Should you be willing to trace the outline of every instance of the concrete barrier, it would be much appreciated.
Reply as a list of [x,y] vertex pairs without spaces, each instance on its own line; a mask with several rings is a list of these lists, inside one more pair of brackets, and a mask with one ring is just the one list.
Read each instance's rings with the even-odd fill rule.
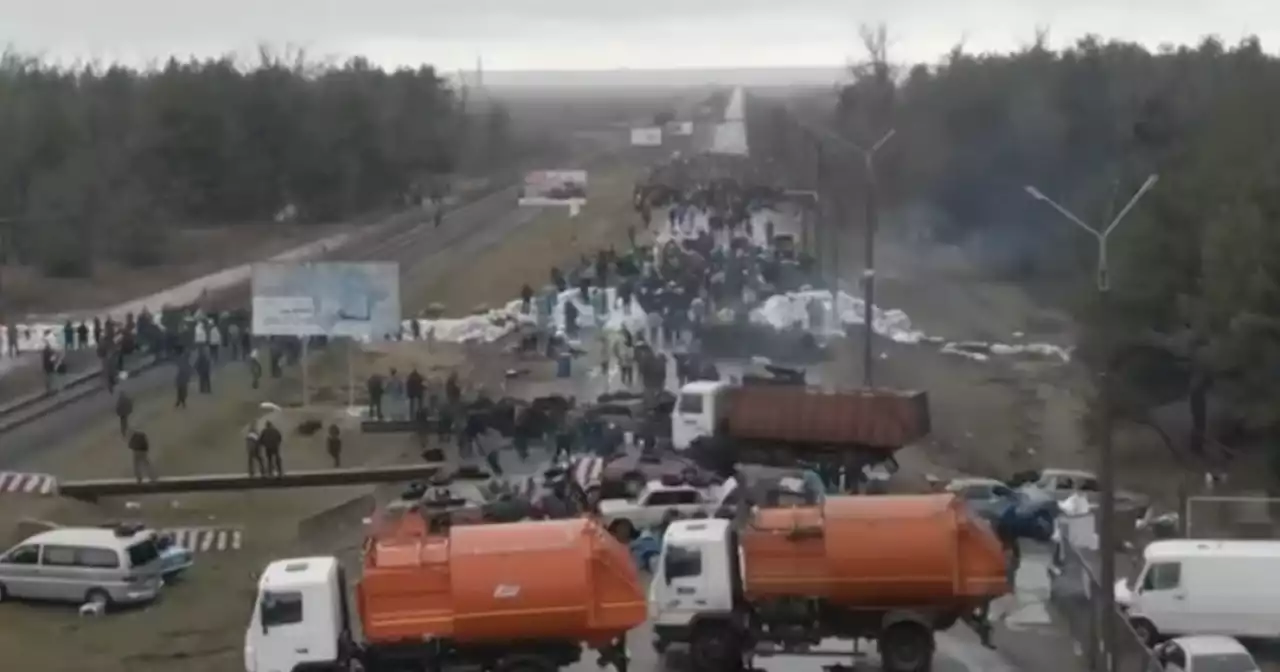
[[101,497],[189,492],[239,491],[245,490],[354,485],[405,482],[431,478],[437,475],[442,467],[441,463],[426,463],[418,465],[398,465],[364,468],[288,472],[279,477],[248,476],[244,474],[187,475],[140,482],[133,479],[112,479],[60,482],[59,493],[64,496],[87,501],[94,501]]

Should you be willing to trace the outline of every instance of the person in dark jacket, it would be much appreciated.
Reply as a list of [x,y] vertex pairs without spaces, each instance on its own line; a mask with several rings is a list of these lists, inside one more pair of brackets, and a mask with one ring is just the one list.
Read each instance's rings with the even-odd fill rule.
[[384,380],[380,373],[373,373],[368,378],[366,384],[367,393],[369,400],[369,415],[370,419],[380,421],[384,419],[382,407],[382,403],[384,392]]
[[209,394],[212,392],[211,383],[211,360],[203,348],[197,356],[195,363],[195,369],[198,379],[198,389],[201,394]]
[[332,460],[334,468],[339,468],[341,465],[342,443],[339,427],[335,424],[331,424],[328,429],[328,433],[326,439],[326,448],[329,455]]
[[268,476],[283,477],[283,471],[281,455],[282,435],[272,422],[266,421],[259,435],[259,440],[265,455]]
[[425,379],[415,366],[407,376],[405,382],[405,390],[409,405],[409,418],[417,418],[419,410],[422,410],[425,391]]
[[115,411],[119,421],[120,430],[121,436],[127,436],[129,431],[129,420],[134,408],[134,403],[130,396],[125,392],[121,390],[116,399]]
[[176,385],[176,391],[175,408],[186,408],[191,374],[191,366],[185,355],[181,355],[179,360],[175,383]]
[[135,477],[140,484],[145,479],[153,482],[157,480],[153,467],[149,459],[149,440],[146,434],[139,430],[135,430],[128,438],[128,447],[131,452],[133,469]]

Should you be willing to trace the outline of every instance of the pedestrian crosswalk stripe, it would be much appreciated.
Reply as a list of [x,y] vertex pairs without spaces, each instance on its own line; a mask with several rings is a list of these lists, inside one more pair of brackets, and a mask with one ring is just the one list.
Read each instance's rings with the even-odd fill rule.
[[48,496],[56,494],[58,489],[57,478],[51,474],[23,472],[0,471],[0,494],[27,494]]
[[242,548],[243,538],[243,532],[240,528],[222,527],[183,527],[158,530],[163,534],[171,536],[175,545],[185,548],[193,552],[214,552],[237,551]]
[[580,486],[585,488],[600,484],[606,460],[593,456],[584,456],[576,459],[572,466],[573,478]]

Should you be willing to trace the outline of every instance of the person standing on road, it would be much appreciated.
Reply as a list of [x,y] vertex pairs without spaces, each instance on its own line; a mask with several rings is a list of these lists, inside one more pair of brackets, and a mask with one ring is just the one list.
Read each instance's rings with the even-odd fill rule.
[[117,359],[113,357],[106,357],[101,363],[105,386],[108,394],[114,394],[117,382],[119,378],[119,371],[117,367]]
[[251,424],[244,438],[248,467],[248,474],[251,478],[257,475],[265,477],[267,474],[267,465],[263,455],[262,447],[259,436],[252,424]]
[[157,480],[154,469],[149,458],[149,440],[146,434],[140,430],[134,430],[128,439],[128,447],[132,456],[132,466],[137,482],[142,483],[144,479],[154,482]]
[[121,436],[127,436],[129,431],[129,420],[134,408],[134,403],[130,396],[122,389],[117,396],[115,410],[117,416],[119,420],[120,430]]
[[405,382],[406,392],[409,404],[408,415],[409,419],[416,419],[419,413],[423,408],[423,400],[425,392],[425,380],[415,365],[407,377]]
[[8,356],[16,358],[19,354],[19,338],[18,329],[15,324],[8,324],[6,330],[6,335],[7,339],[6,346]]
[[186,408],[191,374],[191,366],[185,353],[179,356],[176,377],[176,389],[175,408]]
[[[195,369],[198,379],[200,394],[211,394],[211,363],[206,351],[202,349],[198,354],[195,363]],[[216,333],[215,329],[212,333]]]
[[263,373],[263,368],[259,358],[259,352],[255,349],[248,353],[248,365],[251,378],[251,383],[252,389],[258,389],[260,385],[260,381]]
[[366,385],[369,401],[369,418],[372,420],[380,421],[384,418],[383,414],[382,403],[384,389],[383,380],[381,374],[375,372],[368,377]]
[[240,329],[239,324],[233,320],[226,326],[226,344],[228,348],[229,356],[231,360],[240,360],[245,354],[241,347]]
[[222,330],[222,326],[215,322],[209,325],[208,329],[209,347],[209,351],[212,362],[216,363],[219,359],[219,353],[223,343]]
[[259,435],[259,441],[265,453],[267,472],[267,476],[283,477],[283,470],[280,450],[282,442],[282,435],[272,422],[268,420],[264,424],[263,428]]
[[326,448],[335,469],[341,467],[342,441],[339,428],[336,424],[331,424],[328,429],[328,433],[326,439]]
[[89,329],[86,323],[82,320],[76,328],[77,344],[77,349],[83,350],[89,348],[89,341],[88,337],[89,333]]

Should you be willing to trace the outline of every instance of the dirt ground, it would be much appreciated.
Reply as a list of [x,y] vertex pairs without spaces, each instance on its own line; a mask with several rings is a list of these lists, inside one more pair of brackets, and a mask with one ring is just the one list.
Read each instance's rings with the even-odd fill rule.
[[[22,518],[68,523],[140,518],[157,527],[225,525],[244,529],[244,547],[241,551],[200,553],[191,576],[171,587],[155,605],[98,619],[80,619],[72,608],[0,605],[0,651],[7,667],[57,672],[84,669],[88,659],[94,672],[182,670],[186,672],[226,672],[240,666],[243,632],[255,587],[254,576],[270,559],[309,551],[309,545],[298,537],[299,521],[370,492],[368,486],[123,498],[92,505],[55,499],[6,498],[0,510],[0,530],[10,530]],[[628,206],[635,166],[592,175],[592,200],[576,219],[549,209],[515,234],[484,250],[447,278],[403,289],[406,311],[432,302],[453,306],[494,305],[514,298],[523,283],[542,284],[551,265],[564,265],[601,245],[625,243],[627,227],[636,221]],[[263,414],[258,405],[267,399],[285,406],[302,395],[299,371],[290,368],[280,380],[266,379],[261,390],[250,390],[247,369],[234,365],[215,374],[213,396],[193,394],[186,411],[174,411],[169,391],[135,401],[134,425],[144,428],[152,439],[152,457],[159,474],[242,472],[247,464],[241,441],[245,426]],[[291,411],[279,423],[286,437],[283,455],[285,470],[327,466],[321,435],[301,437],[293,429],[303,417],[343,426],[345,464],[417,462],[416,440],[404,435],[361,435],[345,409],[348,346],[336,343],[312,357],[308,381],[314,407],[307,412]],[[499,344],[469,346],[397,342],[366,345],[352,361],[357,404],[363,400],[361,381],[373,370],[417,368],[436,380],[455,368],[474,385],[500,386],[505,370],[526,367]],[[55,473],[64,478],[125,476],[130,473],[129,457],[114,418],[103,418],[67,445],[52,446],[24,468]],[[532,376],[540,375],[547,367],[533,366]]]

